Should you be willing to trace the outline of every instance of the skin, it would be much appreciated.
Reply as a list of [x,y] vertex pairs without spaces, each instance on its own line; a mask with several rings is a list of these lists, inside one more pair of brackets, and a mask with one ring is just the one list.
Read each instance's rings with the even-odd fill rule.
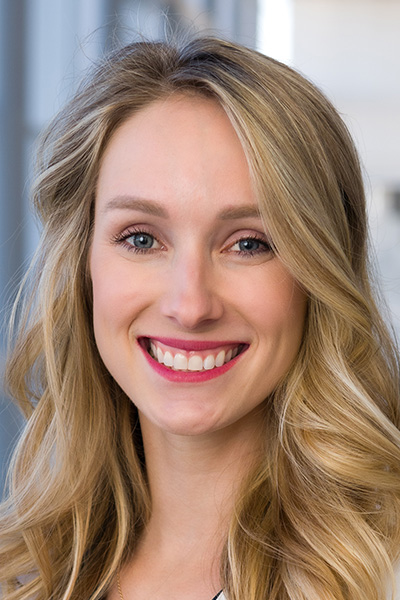
[[[262,423],[260,412],[265,400],[287,372],[298,351],[302,337],[307,297],[273,251],[259,216],[244,152],[234,129],[223,109],[212,99],[178,96],[151,104],[122,124],[112,137],[102,159],[96,195],[95,222],[90,261],[94,303],[94,327],[98,348],[106,367],[138,408],[143,436],[153,505],[153,515],[133,558],[120,573],[124,598],[206,600],[219,590],[220,586],[218,561],[238,485],[261,447]],[[241,342],[245,349],[228,372],[203,382],[168,381],[152,368],[137,340],[143,338],[177,338],[184,341]],[[143,238],[149,246],[139,252],[134,249]],[[115,586],[110,591],[109,600],[120,598]],[[167,215],[154,214],[154,202],[163,212]]]

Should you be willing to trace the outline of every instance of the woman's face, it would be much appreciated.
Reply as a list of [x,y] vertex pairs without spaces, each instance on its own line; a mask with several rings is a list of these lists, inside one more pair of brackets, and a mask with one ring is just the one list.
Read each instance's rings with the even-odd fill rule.
[[111,138],[102,160],[97,187],[94,232],[90,258],[94,308],[94,328],[98,349],[108,370],[138,408],[141,419],[171,433],[189,435],[202,434],[250,420],[259,421],[257,409],[286,373],[298,351],[302,336],[306,307],[306,296],[271,248],[271,242],[261,223],[244,153],[236,133],[224,111],[214,100],[198,97],[175,97],[154,103],[124,122]]

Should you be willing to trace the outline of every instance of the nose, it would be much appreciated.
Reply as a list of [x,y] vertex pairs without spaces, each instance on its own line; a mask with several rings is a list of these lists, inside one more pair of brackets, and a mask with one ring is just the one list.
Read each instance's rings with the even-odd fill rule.
[[181,329],[192,330],[209,325],[221,318],[223,311],[223,303],[219,291],[218,282],[211,262],[198,256],[188,257],[175,260],[166,273],[165,286],[165,292],[162,299],[162,312],[164,316],[174,320]]

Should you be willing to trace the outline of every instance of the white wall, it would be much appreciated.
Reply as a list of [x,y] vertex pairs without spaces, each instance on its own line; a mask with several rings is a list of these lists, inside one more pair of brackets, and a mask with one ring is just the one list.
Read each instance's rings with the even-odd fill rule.
[[400,0],[294,0],[294,21],[293,64],[320,87],[336,105],[350,128],[359,150],[365,170],[372,232],[377,252],[383,291],[390,305],[392,321],[400,336],[400,214],[394,210],[391,202],[393,191],[400,191]]
[[396,0],[295,0],[294,59],[296,66],[321,85],[344,114],[358,141],[367,170],[373,183],[400,185],[400,2]]

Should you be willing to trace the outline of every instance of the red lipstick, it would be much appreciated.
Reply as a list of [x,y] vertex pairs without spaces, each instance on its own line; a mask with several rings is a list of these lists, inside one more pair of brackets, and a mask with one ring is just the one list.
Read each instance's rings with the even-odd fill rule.
[[244,342],[242,341],[225,341],[210,341],[188,340],[177,339],[175,338],[153,337],[151,338],[147,338],[161,343],[174,348],[183,350],[188,351],[199,351],[210,350],[226,346],[238,346]]
[[[146,343],[144,343],[145,338],[138,339],[138,345],[148,363],[154,371],[169,381],[180,383],[196,383],[205,382],[224,374],[232,368],[238,361],[247,349],[246,345],[242,352],[228,362],[219,367],[215,367],[209,370],[195,371],[174,370],[160,363],[149,354]],[[180,340],[169,338],[146,338],[149,339],[155,339],[174,348],[191,351],[195,350],[200,351],[206,349],[214,349],[228,344],[223,342],[200,342]],[[239,343],[232,342],[232,345],[239,345]]]

